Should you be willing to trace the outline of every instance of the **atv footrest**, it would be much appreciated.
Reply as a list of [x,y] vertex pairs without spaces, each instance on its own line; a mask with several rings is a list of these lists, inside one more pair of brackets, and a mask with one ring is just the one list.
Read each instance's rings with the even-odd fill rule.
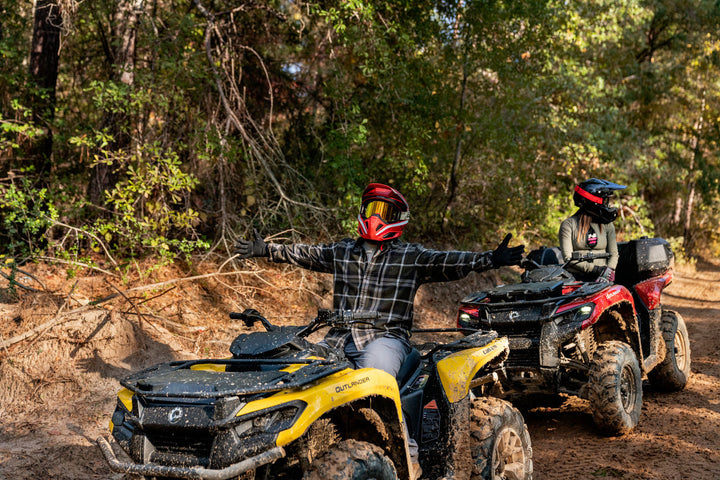
[[281,447],[275,447],[260,454],[222,469],[209,469],[201,467],[188,467],[166,466],[154,464],[141,464],[119,461],[107,439],[103,437],[99,437],[96,442],[112,470],[116,472],[146,476],[171,477],[186,479],[205,480],[225,480],[236,477],[246,472],[272,462],[285,456],[285,450]]

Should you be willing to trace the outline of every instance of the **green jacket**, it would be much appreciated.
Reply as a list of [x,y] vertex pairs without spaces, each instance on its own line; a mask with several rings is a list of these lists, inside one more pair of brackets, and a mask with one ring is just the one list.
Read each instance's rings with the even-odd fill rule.
[[618,261],[618,252],[615,229],[613,223],[601,225],[591,221],[590,228],[597,235],[596,239],[596,243],[592,249],[588,242],[588,234],[578,242],[578,233],[580,222],[580,211],[563,221],[560,227],[559,233],[560,247],[564,260],[569,261],[573,252],[590,253],[601,253],[606,252],[611,254],[610,258],[606,259],[596,259],[592,261],[587,261],[574,263],[567,269],[572,272],[579,272],[587,274],[591,273],[594,267],[599,266],[608,266],[613,269],[616,269]]

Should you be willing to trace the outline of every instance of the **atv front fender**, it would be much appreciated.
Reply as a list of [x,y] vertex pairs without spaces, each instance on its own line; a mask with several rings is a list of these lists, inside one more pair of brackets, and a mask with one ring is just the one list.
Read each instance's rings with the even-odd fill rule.
[[303,435],[314,422],[328,412],[343,405],[350,404],[361,399],[379,396],[389,399],[395,406],[394,414],[399,425],[403,420],[400,397],[396,379],[391,375],[379,369],[364,368],[359,370],[348,369],[338,372],[327,377],[316,385],[303,389],[284,390],[268,397],[251,402],[237,412],[236,417],[242,417],[263,410],[301,400],[306,405],[301,414],[288,429],[279,432],[276,444],[280,446],[286,445]]
[[[168,477],[201,480],[227,480],[238,476],[248,471],[256,469],[285,456],[285,450],[280,447],[275,447],[255,456],[221,469],[208,469],[201,467],[181,467],[165,466],[154,464],[139,464],[132,462],[123,462],[118,459],[107,439],[101,436],[95,441],[113,472],[139,475],[149,477]],[[116,443],[114,439],[110,437],[110,442]]]
[[472,381],[477,373],[481,368],[497,358],[507,354],[509,347],[508,339],[504,337],[499,337],[483,347],[462,350],[447,356],[437,363],[437,370],[445,393],[450,403],[456,403],[468,395]]

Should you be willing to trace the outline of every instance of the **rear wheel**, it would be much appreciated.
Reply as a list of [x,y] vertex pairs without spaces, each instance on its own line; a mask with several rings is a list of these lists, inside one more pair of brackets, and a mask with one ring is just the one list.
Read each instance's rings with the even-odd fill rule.
[[397,474],[393,463],[381,448],[370,443],[353,440],[346,440],[331,446],[328,450],[313,461],[303,477],[304,480],[343,480],[360,479],[393,480],[397,479]]
[[663,312],[661,319],[661,331],[666,347],[665,359],[648,374],[649,379],[656,388],[666,391],[678,391],[683,389],[686,385],[689,377],[691,364],[691,357],[689,337],[685,323],[681,315],[674,311],[669,310]]
[[639,364],[635,353],[628,344],[618,341],[609,341],[598,346],[591,363],[588,385],[588,396],[596,425],[605,433],[611,435],[621,435],[626,433],[636,426],[640,418],[642,403],[642,379]]
[[508,402],[503,400],[491,397],[484,397],[473,400],[471,415],[471,452],[474,463],[471,478],[486,480],[532,480],[533,466],[531,440],[521,413]]

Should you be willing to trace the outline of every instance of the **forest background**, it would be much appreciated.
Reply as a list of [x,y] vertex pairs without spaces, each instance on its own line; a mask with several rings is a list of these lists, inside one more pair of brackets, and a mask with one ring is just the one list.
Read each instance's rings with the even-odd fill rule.
[[359,195],[370,180],[392,184],[407,196],[413,216],[403,238],[436,246],[492,250],[507,230],[531,246],[556,244],[560,220],[573,212],[572,189],[577,182],[596,176],[629,186],[619,197],[620,217],[615,224],[621,239],[663,235],[684,256],[720,255],[720,2],[713,0],[458,0],[350,1],[97,0],[1,0],[0,19],[0,264],[52,259],[79,268],[128,270],[136,260],[152,258],[157,266],[211,252],[227,257],[235,239],[256,228],[265,236],[314,242],[355,235]]

